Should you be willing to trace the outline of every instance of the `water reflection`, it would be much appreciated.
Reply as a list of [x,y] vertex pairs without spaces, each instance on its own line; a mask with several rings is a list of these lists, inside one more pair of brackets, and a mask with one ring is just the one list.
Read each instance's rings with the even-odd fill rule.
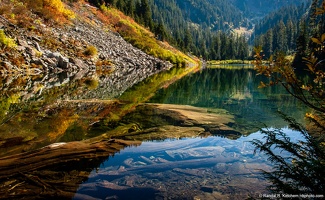
[[[196,138],[177,140],[166,140],[162,142],[143,142],[142,145],[136,148],[129,148],[125,149],[115,156],[102,163],[99,169],[93,170],[90,174],[88,180],[80,185],[75,200],[80,195],[87,195],[94,198],[105,199],[144,199],[243,199],[250,197],[257,197],[261,194],[266,193],[265,188],[268,184],[258,169],[269,171],[272,167],[265,156],[261,154],[254,155],[254,147],[248,142],[254,139],[262,139],[262,135],[258,132],[252,134],[247,137],[241,137],[236,140],[218,137]],[[291,131],[291,138],[295,140],[300,139],[300,135],[295,132]]]
[[149,102],[160,103],[190,105],[200,107],[217,108],[221,108],[233,113],[236,117],[236,122],[248,128],[247,133],[251,132],[254,128],[254,124],[265,124],[269,126],[275,126],[280,128],[286,126],[282,119],[277,116],[277,111],[280,111],[290,116],[294,117],[301,123],[305,112],[305,108],[296,99],[291,97],[281,86],[258,89],[259,83],[264,80],[262,76],[256,76],[256,72],[252,69],[243,68],[239,66],[234,66],[227,68],[209,68],[185,77],[169,87],[159,90],[155,96]]
[[[134,107],[146,100],[167,81],[171,83],[171,77],[174,81],[186,74],[193,69],[178,68],[174,68],[170,70],[153,76],[140,83],[137,83],[155,71],[141,70],[138,73],[135,69],[131,72],[124,69],[118,72],[96,71],[82,71],[75,73],[63,72],[59,74],[46,74],[38,76],[30,76],[16,75],[0,77],[0,156],[2,156],[40,148],[55,142],[67,142],[85,139],[103,134],[106,130],[89,133],[89,130],[99,122],[114,124],[118,121]],[[120,103],[117,98],[122,92],[124,96],[123,99],[124,103]],[[127,92],[123,92],[131,86],[135,88]],[[143,87],[150,88],[144,90]],[[134,87],[134,85],[142,87]],[[115,127],[107,127],[111,129]]]
[[[270,169],[271,166],[262,155],[253,155],[253,147],[246,141],[259,138],[257,121],[276,127],[283,127],[287,125],[275,115],[278,109],[293,116],[298,116],[304,112],[297,103],[278,87],[261,91],[256,89],[260,80],[252,69],[207,69],[185,76],[194,69],[175,69],[155,75],[141,82],[136,76],[128,77],[128,70],[123,74],[110,74],[98,75],[94,72],[76,75],[62,74],[58,76],[38,77],[16,77],[12,79],[8,77],[2,80],[0,110],[0,156],[9,156],[2,159],[0,163],[0,183],[6,192],[0,194],[9,195],[32,196],[45,188],[51,188],[48,194],[77,199],[100,198],[117,199],[131,199],[140,193],[143,199],[186,198],[196,197],[201,199],[230,197],[240,199],[262,192],[267,184],[256,169]],[[58,146],[57,165],[52,165],[51,159],[43,163],[43,159],[33,160],[29,158],[33,153],[44,150],[44,146],[56,142],[67,142],[70,147]],[[114,148],[106,152],[102,145],[113,139],[121,139],[147,141],[142,146],[125,150],[111,158],[107,157],[122,148]],[[75,150],[74,143],[68,142],[80,140],[80,147],[85,147],[84,142],[89,140],[93,145],[89,154],[78,153],[79,156],[61,157],[60,150]],[[25,156],[23,161],[40,164],[41,168],[29,168],[19,162],[26,170],[6,178],[7,169],[18,169],[16,159]],[[79,184],[89,180],[80,186],[76,196],[74,193]],[[166,140],[166,138],[177,138],[180,140]],[[219,134],[226,137],[211,137]],[[43,155],[51,155],[52,150]],[[67,179],[72,181],[63,185]],[[30,181],[32,176],[36,182]],[[155,104],[142,104],[148,102]]]

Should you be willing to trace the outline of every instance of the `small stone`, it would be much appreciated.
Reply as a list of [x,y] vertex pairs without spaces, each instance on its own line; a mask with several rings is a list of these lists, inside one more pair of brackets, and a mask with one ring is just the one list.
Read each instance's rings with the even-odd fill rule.
[[42,52],[40,51],[42,51],[38,42],[33,42],[35,43],[35,47],[37,50],[38,51]]
[[35,41],[40,42],[41,40],[39,37],[33,36],[32,35],[32,39]]
[[19,39],[18,38],[18,43],[20,46],[24,46],[24,47],[28,46],[27,42],[25,40]]
[[58,63],[58,67],[62,69],[68,69],[69,67],[69,60],[61,55],[60,57],[59,55]]
[[59,57],[63,56],[58,52],[53,52],[55,53],[49,52],[47,55],[48,58],[56,58],[54,59],[59,60]]
[[28,46],[27,48],[26,46],[26,53],[31,57],[35,57],[36,53],[33,48],[32,48]]

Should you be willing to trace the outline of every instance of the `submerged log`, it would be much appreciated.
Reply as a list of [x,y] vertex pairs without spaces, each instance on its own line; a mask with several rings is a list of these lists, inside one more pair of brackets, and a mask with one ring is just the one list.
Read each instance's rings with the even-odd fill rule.
[[89,159],[99,157],[107,157],[114,154],[122,149],[127,146],[134,145],[139,145],[141,142],[135,142],[120,140],[109,140],[107,141],[103,141],[95,142],[83,141],[64,143],[56,143],[31,152],[23,153],[0,158],[0,179],[5,178],[19,174],[36,170],[51,166],[57,165],[61,163],[65,163],[71,161],[77,161],[85,158]]
[[89,140],[76,142],[62,143],[56,143],[31,152],[22,153],[0,158],[0,199],[19,199],[23,197],[25,199],[70,199],[74,197],[81,199],[96,199],[89,196],[75,196],[75,193],[81,183],[87,179],[91,171],[99,166],[103,161],[108,159],[108,157],[113,155],[128,146],[133,146],[140,145],[142,142],[118,140],[105,140],[104,137],[100,136]]

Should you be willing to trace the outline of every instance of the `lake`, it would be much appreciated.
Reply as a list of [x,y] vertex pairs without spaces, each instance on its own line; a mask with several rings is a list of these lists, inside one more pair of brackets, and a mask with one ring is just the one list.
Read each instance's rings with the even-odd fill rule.
[[2,78],[2,97],[0,115],[0,156],[0,182],[0,197],[23,197],[80,199],[240,199],[259,196],[268,192],[264,189],[268,184],[260,170],[272,171],[272,166],[265,155],[258,153],[254,154],[254,146],[249,142],[255,139],[264,139],[259,128],[281,128],[294,139],[302,139],[298,133],[287,128],[287,124],[278,116],[278,110],[302,122],[305,109],[281,87],[258,89],[258,85],[263,80],[250,66],[232,65],[201,69],[187,68],[173,69],[136,82],[132,85],[119,82],[113,79],[113,74],[99,74],[74,80],[65,74],[49,78],[44,81],[44,77],[30,77]]

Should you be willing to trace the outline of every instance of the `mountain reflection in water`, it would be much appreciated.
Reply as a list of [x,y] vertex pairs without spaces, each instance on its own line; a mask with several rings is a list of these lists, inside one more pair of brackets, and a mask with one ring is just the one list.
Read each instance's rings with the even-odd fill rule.
[[[144,142],[139,146],[125,149],[118,154],[102,163],[98,169],[92,171],[89,176],[87,181],[81,184],[74,199],[78,199],[81,195],[85,195],[101,199],[245,199],[249,197],[258,197],[258,195],[268,193],[264,190],[268,184],[259,170],[262,169],[268,171],[272,168],[265,155],[259,154],[254,155],[254,147],[248,142],[254,139],[262,139],[262,136],[258,131],[246,137],[242,137],[236,140],[232,140],[220,137],[196,138],[187,139]],[[291,138],[296,139],[301,139],[297,133],[286,129],[287,132],[291,132]]]
[[277,111],[280,111],[298,120],[298,122],[303,122],[303,118],[305,113],[305,107],[299,103],[299,101],[291,96],[282,86],[278,85],[266,88],[258,88],[261,81],[267,82],[265,77],[257,75],[254,69],[238,65],[225,65],[218,68],[208,68],[187,76],[166,88],[160,89],[153,98],[150,99],[149,102],[156,103],[188,105],[199,107],[224,109],[236,116],[236,126],[240,125],[247,129],[246,135],[256,131],[257,124],[282,128],[287,124],[278,116]]
[[[282,128],[288,126],[275,114],[279,110],[299,120],[303,118],[304,109],[280,87],[258,89],[258,85],[262,78],[256,75],[253,69],[245,69],[238,66],[230,69],[205,69],[201,71],[187,68],[174,68],[169,71],[154,75],[140,82],[135,75],[128,78],[134,80],[131,85],[127,84],[121,89],[120,74],[92,74],[77,79],[72,76],[26,77],[6,77],[0,80],[1,95],[0,110],[0,198],[7,198],[41,199],[45,197],[61,197],[65,199],[142,199],[217,199],[222,198],[241,199],[264,193],[267,184],[258,169],[270,170],[271,166],[263,155],[253,155],[253,146],[247,142],[261,137],[258,131],[260,124]],[[130,144],[116,140],[143,141],[141,146],[124,149],[118,154],[113,155]],[[55,149],[46,145],[57,143]],[[295,138],[296,133],[286,129]],[[128,72],[121,77],[128,77]]]

